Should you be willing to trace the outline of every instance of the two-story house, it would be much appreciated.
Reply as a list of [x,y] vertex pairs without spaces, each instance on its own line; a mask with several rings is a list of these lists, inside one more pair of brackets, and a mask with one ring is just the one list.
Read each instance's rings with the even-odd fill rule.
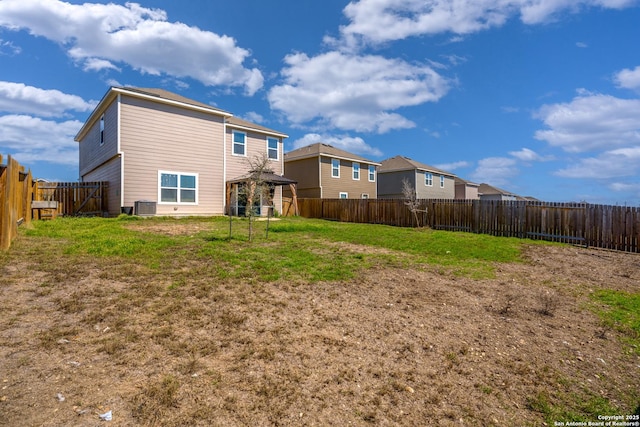
[[284,157],[286,176],[291,179],[297,181],[297,192],[299,198],[377,198],[377,167],[381,164],[324,143],[316,143],[285,153]]
[[378,171],[378,198],[403,198],[403,181],[406,180],[414,190],[418,199],[454,199],[455,195],[455,175],[431,166],[424,164],[403,156],[397,156],[382,161]]
[[[112,87],[104,96],[75,137],[79,145],[80,181],[109,181],[109,214],[114,215],[131,210],[140,201],[155,203],[155,214],[160,215],[182,216],[187,215],[220,215],[228,211],[230,195],[228,182],[235,182],[250,171],[249,160],[256,156],[267,155],[273,176],[282,176],[284,169],[283,140],[288,135],[235,117],[231,113],[162,89]],[[275,187],[268,203],[281,211],[281,187]]]

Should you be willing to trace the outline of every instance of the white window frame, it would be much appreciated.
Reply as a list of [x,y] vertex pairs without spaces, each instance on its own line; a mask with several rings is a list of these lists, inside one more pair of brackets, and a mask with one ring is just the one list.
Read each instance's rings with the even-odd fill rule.
[[445,179],[444,175],[440,175],[440,188],[444,188],[445,186]]
[[361,196],[362,199],[369,199],[369,194],[367,193],[362,193]]
[[369,165],[368,170],[368,178],[369,182],[375,182],[375,178],[376,172],[375,165]]
[[348,192],[339,192],[339,199],[348,199]]
[[[279,148],[280,142],[278,138],[272,137],[267,136],[266,141],[266,146],[267,156],[269,160],[278,161],[280,157],[279,154]],[[271,157],[271,153],[274,149],[269,146],[270,142],[275,142],[275,153],[275,157]]]
[[[340,178],[340,160],[335,158],[331,158],[331,177],[334,178]],[[334,164],[334,162],[337,162],[337,168]],[[334,172],[337,172],[337,174],[334,174]]]
[[430,172],[425,172],[425,186],[433,187],[433,174]]
[[355,180],[360,180],[360,163],[356,162],[352,162],[352,179]]
[[[158,204],[167,205],[198,205],[199,195],[199,174],[195,173],[168,171],[158,170]],[[184,176],[195,177],[195,188],[184,188],[188,190],[195,190],[195,202],[181,202],[181,177]],[[177,175],[178,178],[177,187],[162,187],[162,175]],[[162,188],[169,189],[173,189],[177,190],[177,201],[162,201]]]
[[105,141],[104,135],[105,127],[105,118],[104,114],[102,114],[99,121],[100,142],[100,146],[104,145]]
[[[232,149],[231,151],[233,156],[237,156],[246,157],[247,155],[247,133],[245,132],[240,131],[236,130],[232,130]],[[235,135],[238,134],[243,135],[243,143],[241,144],[235,141]],[[243,148],[243,153],[241,154],[236,153],[235,149],[236,145],[241,145]]]

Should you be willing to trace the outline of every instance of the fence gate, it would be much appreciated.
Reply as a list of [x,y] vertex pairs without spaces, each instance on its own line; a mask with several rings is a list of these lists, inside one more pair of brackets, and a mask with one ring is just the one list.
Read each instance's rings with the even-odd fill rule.
[[41,201],[58,201],[58,214],[70,216],[80,216],[84,215],[91,216],[101,216],[108,211],[108,203],[107,196],[108,182],[101,181],[99,182],[40,182],[37,185],[36,200]]

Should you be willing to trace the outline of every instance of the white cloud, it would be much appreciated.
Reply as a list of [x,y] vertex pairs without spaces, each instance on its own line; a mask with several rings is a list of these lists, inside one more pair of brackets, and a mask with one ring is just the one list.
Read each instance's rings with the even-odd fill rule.
[[618,177],[635,176],[640,168],[640,146],[637,147],[623,148],[607,151],[596,157],[585,158],[578,161],[572,165],[556,172],[557,176],[572,178],[609,179]]
[[263,123],[265,122],[265,118],[260,114],[256,112],[246,112],[248,113],[244,114],[243,118],[247,120],[258,124]]
[[107,69],[111,69],[117,71],[121,71],[121,69],[116,66],[109,61],[101,59],[95,58],[89,58],[84,62],[83,71],[98,71]]
[[96,105],[96,101],[86,102],[81,97],[74,95],[69,95],[57,90],[47,90],[25,85],[21,83],[16,83],[0,81],[0,112],[7,112],[15,114],[25,113],[45,117],[59,117],[64,116],[66,112],[71,110],[80,112],[91,111]]
[[0,117],[0,151],[14,152],[16,157],[23,163],[38,161],[68,165],[78,165],[78,146],[73,138],[82,125],[81,121],[71,120],[60,123],[25,115],[6,115]]
[[0,40],[0,55],[9,55],[11,56],[19,54],[23,51],[22,50],[19,46],[14,45],[11,41],[5,41],[1,39]]
[[414,106],[439,100],[449,90],[450,82],[426,65],[413,64],[400,60],[371,55],[365,56],[352,55],[334,51],[311,57],[301,53],[289,55],[285,58],[286,66],[282,71],[284,83],[271,89],[267,94],[271,107],[284,113],[291,122],[299,124],[315,121],[320,125],[346,130],[383,133],[393,129],[410,128],[416,126],[412,121],[392,111],[403,107]]
[[562,12],[577,12],[584,8],[593,7],[620,9],[634,5],[636,0],[459,0],[455,1],[445,0],[360,0],[350,2],[342,11],[351,22],[340,29],[345,46],[357,46],[360,40],[374,44],[403,39],[414,36],[444,33],[451,33],[462,35],[500,26],[513,17],[519,16],[524,24],[539,24],[551,21]]
[[485,182],[495,186],[502,186],[507,185],[511,182],[511,178],[515,177],[519,172],[517,166],[517,162],[515,159],[503,157],[492,157],[480,160],[476,169],[471,175],[471,180],[478,182]]
[[590,150],[607,149],[617,146],[627,146],[640,143],[640,99],[621,99],[609,95],[593,94],[582,91],[578,96],[568,103],[544,105],[535,116],[542,120],[548,129],[540,130],[535,133],[535,139],[547,141],[551,145],[560,147],[569,152],[581,152]]
[[633,69],[624,69],[614,75],[614,81],[618,87],[635,90],[640,90],[640,66],[637,66]]
[[66,49],[70,57],[89,70],[96,69],[97,65],[124,63],[141,72],[154,75],[164,74],[180,78],[190,77],[210,86],[243,86],[246,94],[252,95],[263,86],[264,78],[257,68],[247,69],[242,64],[250,55],[249,51],[237,46],[235,39],[176,22],[168,22],[166,12],[159,9],[144,8],[134,2],[123,5],[86,3],[77,5],[55,0],[2,0],[0,4],[0,26],[14,30],[27,29],[33,36],[41,36],[58,43]]
[[360,137],[341,136],[311,133],[312,134],[307,134],[293,142],[293,149],[299,148],[316,143],[321,142],[344,150],[355,154],[359,154],[365,156],[369,155],[370,156],[379,157],[384,154],[378,149],[369,145]]
[[458,169],[469,167],[471,165],[470,162],[466,161],[457,161],[459,162],[454,162],[450,163],[435,165],[435,167],[446,171],[454,171]]
[[636,193],[639,197],[640,195],[640,183],[627,183],[615,182],[617,183],[613,183],[608,186],[612,191],[619,192],[625,192]]
[[587,44],[583,42],[576,42],[576,47],[581,48],[588,48],[588,44]]
[[509,152],[510,155],[520,160],[525,162],[542,161],[548,161],[553,160],[553,156],[542,156],[530,149],[526,148],[520,149],[522,150]]

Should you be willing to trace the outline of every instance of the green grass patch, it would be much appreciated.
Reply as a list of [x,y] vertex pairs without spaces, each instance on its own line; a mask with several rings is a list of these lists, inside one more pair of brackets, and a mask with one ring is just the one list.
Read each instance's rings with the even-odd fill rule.
[[[23,231],[26,238],[49,239],[56,248],[56,255],[77,256],[90,256],[108,260],[119,259],[167,273],[174,269],[183,271],[195,262],[207,265],[198,267],[201,273],[218,278],[240,278],[257,281],[273,281],[281,279],[310,282],[351,279],[359,272],[374,265],[409,267],[429,265],[443,267],[447,272],[477,278],[492,277],[494,273],[494,262],[516,262],[520,260],[522,240],[464,233],[393,227],[381,225],[344,223],[300,218],[285,218],[269,222],[253,221],[253,241],[249,243],[248,234],[249,221],[245,219],[211,218],[145,218],[124,216],[117,218],[61,218],[54,221],[35,221],[32,227]],[[163,223],[176,232],[161,232]]]
[[607,289],[597,291],[592,294],[592,299],[605,305],[605,308],[595,308],[596,311],[606,325],[622,333],[624,342],[630,346],[636,354],[640,354],[640,293],[629,293]]

